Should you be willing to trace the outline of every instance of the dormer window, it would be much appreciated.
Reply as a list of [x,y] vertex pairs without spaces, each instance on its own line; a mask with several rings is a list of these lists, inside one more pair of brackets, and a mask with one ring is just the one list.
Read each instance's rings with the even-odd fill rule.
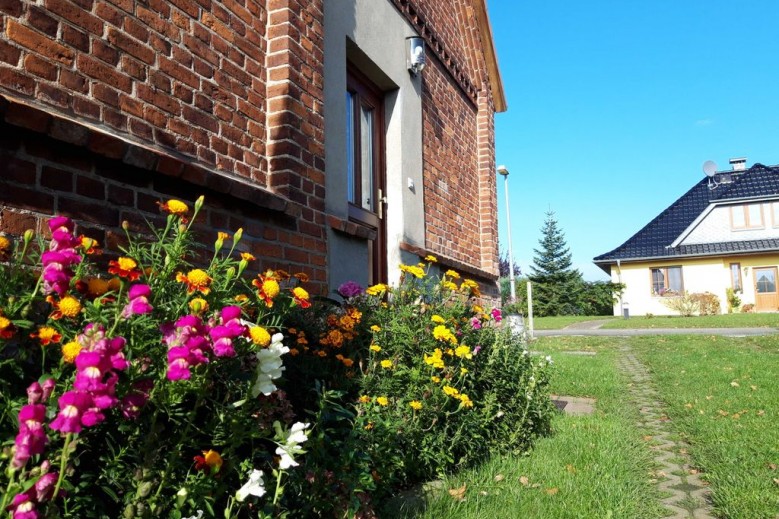
[[747,204],[739,206],[733,206],[730,208],[731,224],[731,230],[737,230],[760,229],[765,228],[763,210],[762,204]]

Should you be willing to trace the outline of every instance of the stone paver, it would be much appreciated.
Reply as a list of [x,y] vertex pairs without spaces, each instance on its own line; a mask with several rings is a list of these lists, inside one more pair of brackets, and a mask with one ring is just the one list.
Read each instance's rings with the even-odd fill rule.
[[624,337],[644,335],[714,335],[735,337],[771,335],[779,333],[779,329],[775,328],[675,328],[624,329],[581,328],[568,327],[558,330],[534,330],[534,337],[551,336],[613,336]]
[[670,511],[672,519],[692,518],[699,519],[714,519],[708,499],[708,489],[689,464],[689,458],[686,454],[687,446],[683,441],[671,439],[674,430],[673,425],[664,412],[664,407],[652,382],[650,374],[646,368],[635,356],[629,346],[623,345],[619,362],[619,367],[631,380],[630,392],[632,397],[640,408],[641,420],[638,425],[651,433],[651,447],[655,452],[654,459],[660,467],[658,471],[659,489],[665,494],[671,494],[662,499],[662,504]]
[[586,415],[594,413],[595,399],[582,397],[551,395],[551,399],[558,409],[569,415]]

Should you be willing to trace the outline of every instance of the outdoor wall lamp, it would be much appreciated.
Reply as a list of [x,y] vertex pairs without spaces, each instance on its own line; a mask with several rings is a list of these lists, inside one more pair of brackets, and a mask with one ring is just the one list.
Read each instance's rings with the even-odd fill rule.
[[415,76],[424,69],[426,62],[425,47],[424,40],[420,37],[406,37],[407,45],[407,67],[411,74]]

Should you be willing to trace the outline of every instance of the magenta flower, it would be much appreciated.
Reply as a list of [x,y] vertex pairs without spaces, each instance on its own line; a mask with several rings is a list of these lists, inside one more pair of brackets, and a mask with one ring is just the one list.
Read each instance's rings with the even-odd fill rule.
[[28,404],[34,404],[38,402],[42,399],[43,395],[43,388],[39,382],[36,381],[29,385],[26,391],[28,396]]
[[481,320],[477,317],[473,317],[471,320],[471,325],[474,330],[478,330],[482,328]]
[[339,286],[337,291],[342,297],[347,298],[358,296],[364,292],[364,288],[357,283],[353,281],[348,281]]
[[80,243],[79,239],[73,235],[74,225],[68,217],[56,217],[49,220],[48,224],[52,232],[52,238],[48,250],[42,254],[41,259],[43,266],[43,272],[44,292],[49,293],[55,292],[61,296],[68,290],[70,282],[73,276],[72,266],[81,262],[81,257],[76,248]]
[[19,422],[19,432],[15,439],[15,444],[14,457],[11,465],[15,468],[20,468],[24,466],[32,455],[43,454],[48,438],[43,427],[43,421],[45,418],[46,407],[41,404],[29,404],[22,407],[18,416]]
[[189,356],[189,350],[184,346],[177,346],[168,350],[167,358],[168,362],[168,367],[166,375],[168,380],[174,381],[177,380],[188,380],[191,376],[190,365],[187,359]]
[[54,379],[50,377],[45,380],[42,385],[42,391],[43,391],[41,399],[42,402],[46,402],[51,395],[55,387],[56,383]]
[[38,503],[43,503],[50,500],[52,498],[58,477],[57,471],[52,473],[47,473],[41,476],[35,484],[36,499]]
[[37,510],[36,504],[33,493],[35,489],[29,489],[28,491],[16,495],[8,509],[12,511],[12,519],[38,519],[40,516]]
[[218,357],[231,357],[235,356],[235,351],[233,345],[233,339],[242,336],[246,333],[246,327],[240,322],[241,308],[237,306],[229,306],[222,309],[221,314],[221,324],[214,327],[209,331],[209,335],[213,343],[213,348],[214,354]]
[[496,322],[500,322],[502,319],[502,315],[501,310],[497,308],[493,308],[491,312],[491,314]]
[[[168,347],[168,368],[167,379],[172,380],[180,380],[189,379],[191,375],[190,368],[205,363],[209,362],[208,354],[212,351],[212,346],[208,338],[209,328],[198,316],[188,315],[179,319],[174,325],[166,324],[161,327],[163,334],[163,341]],[[233,315],[228,311],[228,318]]]
[[68,391],[59,398],[58,403],[60,411],[57,416],[50,424],[50,428],[65,433],[79,433],[85,427],[89,427],[95,425],[103,420],[104,416],[94,408],[94,402],[91,396],[87,393],[79,391]]
[[151,295],[151,290],[148,284],[135,284],[130,287],[128,294],[129,301],[121,313],[122,318],[126,319],[134,315],[148,314],[152,312],[153,308],[148,299]]

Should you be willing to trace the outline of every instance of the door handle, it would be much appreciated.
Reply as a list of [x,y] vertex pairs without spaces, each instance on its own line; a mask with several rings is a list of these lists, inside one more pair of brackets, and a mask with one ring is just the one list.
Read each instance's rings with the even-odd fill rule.
[[383,192],[383,191],[380,187],[378,190],[378,199],[377,197],[378,206],[377,211],[379,219],[383,219],[384,215],[383,216],[384,211],[383,209],[384,205],[387,201],[387,199]]

